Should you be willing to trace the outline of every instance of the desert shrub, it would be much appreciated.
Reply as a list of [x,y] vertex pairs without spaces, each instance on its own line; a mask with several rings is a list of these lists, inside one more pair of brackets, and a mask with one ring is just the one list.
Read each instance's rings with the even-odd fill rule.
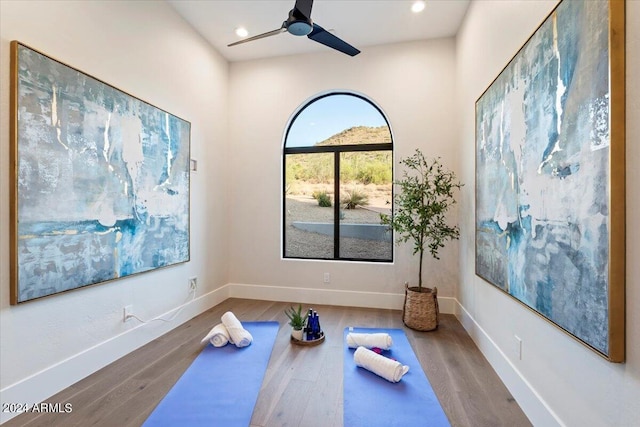
[[356,180],[364,185],[371,184],[386,184],[391,182],[392,178],[392,170],[387,164],[380,162],[372,162],[367,164],[356,173]]
[[344,182],[357,182],[364,185],[371,184],[389,184],[392,180],[392,174],[391,157],[390,153],[384,152],[359,152],[355,153],[345,153],[341,162],[341,180]]
[[304,172],[304,168],[300,163],[292,162],[287,162],[286,167],[286,178],[288,182],[295,180],[302,179]]
[[353,160],[346,156],[341,160],[340,169],[340,178],[342,182],[352,182],[356,181],[357,171],[357,166]]
[[355,209],[357,205],[364,206],[368,204],[368,195],[364,192],[355,188],[350,191],[346,192],[346,195],[342,199],[342,203],[346,209]]
[[333,162],[331,153],[314,153],[310,154],[293,154],[287,155],[286,162],[286,174],[287,180],[292,179],[314,183],[330,183],[333,178]]
[[[357,182],[363,184],[390,184],[392,180],[391,154],[387,152],[359,152],[351,153],[347,152],[342,155],[341,160],[340,181],[345,182]],[[294,179],[316,183],[331,183],[334,178],[334,164],[332,154],[328,153],[315,153],[311,154],[295,154],[287,155],[286,166],[287,181]]]
[[315,191],[312,195],[312,197],[318,201],[318,205],[321,207],[331,207],[332,205],[331,198],[327,193],[326,191]]
[[307,162],[304,177],[304,179],[311,182],[324,183],[329,183],[333,178],[333,161],[331,155],[326,153],[307,154]]

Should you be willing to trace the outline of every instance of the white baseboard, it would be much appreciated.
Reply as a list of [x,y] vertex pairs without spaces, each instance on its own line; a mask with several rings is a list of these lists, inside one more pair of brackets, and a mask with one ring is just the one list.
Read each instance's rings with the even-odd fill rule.
[[[353,291],[329,289],[306,288],[258,285],[231,283],[229,287],[229,297],[271,301],[286,301],[327,305],[389,309],[402,310],[405,294]],[[447,297],[438,297],[439,308],[441,313],[451,314],[455,313],[456,302],[455,298]]]
[[[48,402],[47,399],[64,389],[160,336],[183,323],[222,302],[228,298],[228,286],[224,286],[218,289],[196,298],[183,306],[182,310],[171,323],[155,322],[139,325],[77,354],[0,390],[0,402],[7,403],[33,404],[43,402],[64,404],[68,402]],[[0,417],[0,424],[20,414],[1,412]],[[180,307],[158,316],[164,318],[170,318]]]
[[564,423],[542,398],[517,368],[464,307],[455,299],[455,313],[461,323],[517,402],[534,426],[565,427]]

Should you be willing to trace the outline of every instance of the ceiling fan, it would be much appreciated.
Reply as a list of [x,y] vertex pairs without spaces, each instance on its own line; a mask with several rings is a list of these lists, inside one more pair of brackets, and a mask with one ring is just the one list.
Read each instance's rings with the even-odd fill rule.
[[294,7],[289,13],[288,19],[284,21],[279,29],[274,30],[232,43],[228,45],[229,47],[272,36],[285,32],[298,36],[306,36],[310,39],[351,56],[357,55],[360,51],[346,42],[322,28],[322,27],[312,22],[311,17],[311,12],[313,4],[313,0],[296,0]]

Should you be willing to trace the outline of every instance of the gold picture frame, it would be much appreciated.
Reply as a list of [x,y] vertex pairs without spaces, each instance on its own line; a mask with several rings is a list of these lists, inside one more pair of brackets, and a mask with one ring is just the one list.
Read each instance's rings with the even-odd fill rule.
[[557,5],[476,102],[476,274],[611,362],[625,362],[625,0],[562,1]]
[[190,123],[19,42],[11,41],[10,147],[10,246],[10,303],[17,304],[189,261],[190,253]]

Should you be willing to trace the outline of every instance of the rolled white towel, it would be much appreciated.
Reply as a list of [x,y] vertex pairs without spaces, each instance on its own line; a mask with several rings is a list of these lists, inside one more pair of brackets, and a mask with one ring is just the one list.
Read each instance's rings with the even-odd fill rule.
[[399,362],[380,355],[364,347],[358,347],[354,353],[354,363],[358,366],[366,369],[391,382],[399,382],[405,374],[409,371],[409,367]]
[[351,332],[347,334],[346,340],[349,348],[356,348],[360,346],[367,348],[379,348],[387,351],[392,345],[392,339],[390,335],[386,333],[353,333]]
[[229,332],[228,331],[224,324],[220,323],[212,328],[206,336],[202,339],[202,343],[209,341],[215,347],[222,347],[226,345],[230,340]]
[[253,339],[251,334],[245,329],[243,327],[241,323],[233,313],[229,311],[224,314],[221,319],[222,322],[227,329],[231,340],[238,348],[245,347],[251,344]]

